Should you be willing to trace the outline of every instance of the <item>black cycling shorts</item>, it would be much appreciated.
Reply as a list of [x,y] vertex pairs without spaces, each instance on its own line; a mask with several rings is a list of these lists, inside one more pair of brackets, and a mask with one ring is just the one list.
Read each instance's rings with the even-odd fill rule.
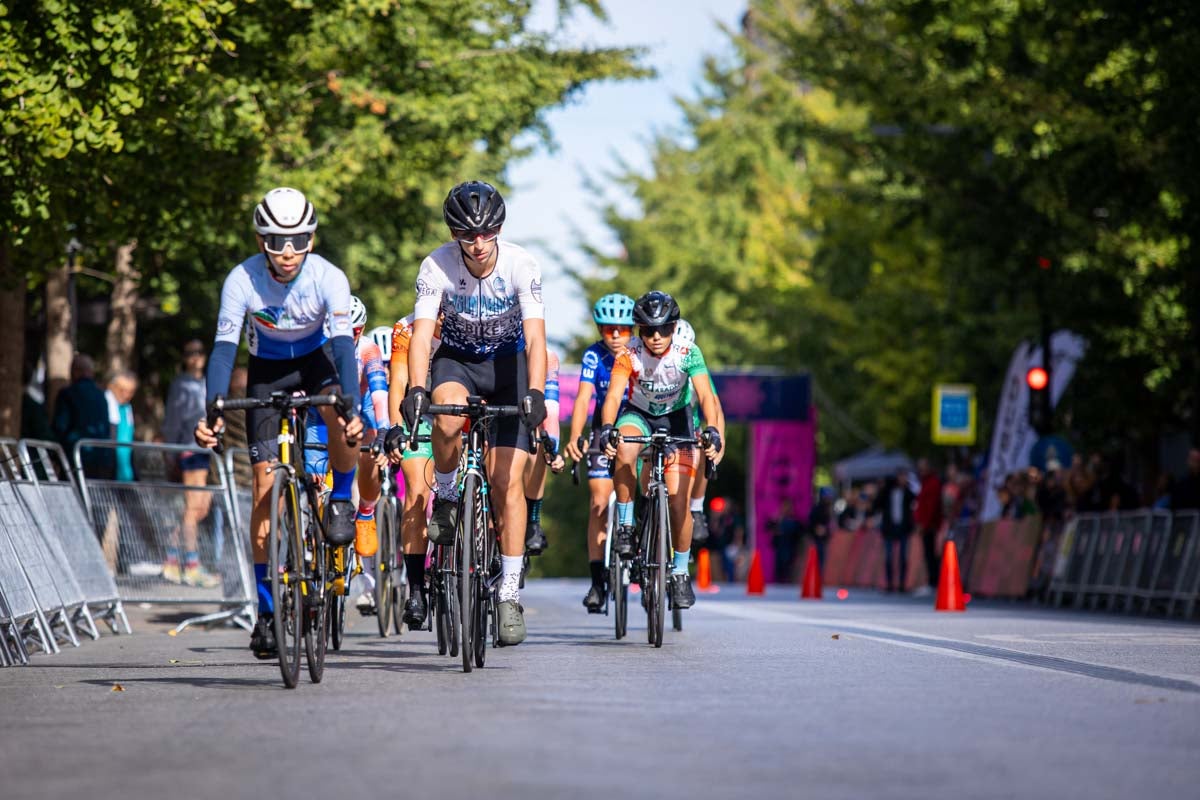
[[[324,348],[319,348],[305,355],[291,359],[274,360],[251,356],[248,365],[248,397],[266,399],[275,391],[302,391],[309,395],[321,394],[332,385],[340,386],[336,367]],[[247,434],[251,463],[259,463],[278,458],[279,411],[271,408],[247,410]]]
[[[525,352],[489,360],[476,360],[466,355],[439,348],[432,361],[431,372],[433,390],[444,383],[458,383],[466,387],[468,395],[477,395],[493,405],[518,405],[529,390]],[[529,450],[529,432],[520,416],[495,418],[489,424],[489,445],[493,447],[510,447]]]

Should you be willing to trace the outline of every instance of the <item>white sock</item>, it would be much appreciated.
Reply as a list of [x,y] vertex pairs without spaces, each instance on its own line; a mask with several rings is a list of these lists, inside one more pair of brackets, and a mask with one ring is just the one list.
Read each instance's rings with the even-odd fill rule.
[[511,556],[501,555],[502,580],[498,593],[498,598],[501,602],[506,601],[519,601],[519,594],[520,577],[523,566],[523,556]]
[[699,498],[692,498],[690,502],[690,510],[693,512],[702,512],[704,507],[704,496]]
[[457,478],[457,467],[455,469],[447,473],[436,470],[434,472],[437,496],[444,499],[457,499],[458,495]]

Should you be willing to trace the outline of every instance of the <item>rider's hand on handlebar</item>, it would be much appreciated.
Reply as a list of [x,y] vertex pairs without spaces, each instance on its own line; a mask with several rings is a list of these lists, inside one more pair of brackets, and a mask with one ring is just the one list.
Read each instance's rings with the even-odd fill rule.
[[584,460],[584,454],[585,442],[582,436],[580,436],[567,442],[565,447],[566,455],[574,461],[578,462]]
[[704,452],[706,457],[715,464],[719,464],[723,456],[723,442],[719,431],[714,426],[707,426],[701,436],[701,441],[704,445]]
[[549,466],[552,472],[559,475],[565,468],[565,458],[561,452],[556,454]]
[[409,388],[401,404],[401,410],[404,421],[409,430],[414,430],[418,424],[420,417],[430,405],[430,399],[428,391],[422,386],[414,386]]
[[355,414],[348,422],[339,417],[338,420],[343,426],[343,433],[346,443],[352,447],[356,446],[363,433],[364,427],[362,419],[359,415]]
[[612,459],[616,456],[617,450],[616,442],[614,440],[614,435],[619,435],[612,424],[604,424],[599,431],[599,441],[603,448],[604,453],[607,458]]
[[407,444],[408,438],[405,433],[404,428],[400,425],[393,425],[386,433],[384,437],[383,449],[392,464],[400,464],[402,460],[402,454]]
[[218,443],[218,433],[224,430],[224,421],[223,417],[219,417],[214,425],[210,428],[206,419],[200,419],[197,423],[194,430],[194,437],[196,442],[200,447],[207,448],[214,448]]
[[544,393],[539,389],[531,388],[521,402],[522,416],[526,429],[533,430],[541,426],[547,415]]

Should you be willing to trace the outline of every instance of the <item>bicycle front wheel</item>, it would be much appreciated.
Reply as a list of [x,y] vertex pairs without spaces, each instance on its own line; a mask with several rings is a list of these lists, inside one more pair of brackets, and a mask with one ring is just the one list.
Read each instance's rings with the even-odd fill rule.
[[652,506],[650,510],[652,527],[651,544],[651,555],[649,559],[650,582],[653,586],[653,594],[648,605],[648,612],[653,618],[653,624],[649,626],[650,643],[657,648],[662,647],[666,607],[666,575],[669,567],[667,554],[669,547],[669,539],[668,502],[665,487],[659,486],[655,491]]
[[308,555],[306,568],[312,579],[307,583],[304,613],[304,636],[306,660],[311,681],[316,684],[322,681],[328,638],[328,596],[326,582],[327,567],[325,545],[316,543],[316,532],[311,525],[306,532],[304,547]]
[[483,535],[477,513],[481,509],[477,492],[478,477],[469,473],[464,480],[463,492],[459,512],[459,526],[456,551],[456,563],[458,568],[459,612],[463,671],[470,673],[474,668],[478,590],[477,573],[482,573],[482,568],[476,564],[476,540]]
[[379,635],[385,638],[389,635],[394,596],[392,589],[395,561],[395,523],[392,515],[393,507],[389,499],[379,504],[376,510],[376,519],[378,538],[378,549],[375,560],[376,566],[376,579],[374,589],[374,595]]
[[303,610],[302,588],[303,554],[300,550],[299,509],[295,486],[283,468],[277,472],[271,491],[271,510],[268,547],[269,566],[274,612],[274,625],[281,675],[286,688],[295,688],[298,682],[300,663],[301,617]]

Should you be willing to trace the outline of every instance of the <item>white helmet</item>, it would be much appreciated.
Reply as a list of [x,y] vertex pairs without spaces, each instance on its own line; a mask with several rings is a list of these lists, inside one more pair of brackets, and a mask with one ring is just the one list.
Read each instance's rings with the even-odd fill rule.
[[351,296],[350,315],[351,327],[356,329],[365,328],[368,317],[367,309],[361,299],[356,296]]
[[695,332],[692,326],[685,319],[679,319],[676,323],[674,331],[674,337],[681,340],[685,340],[689,343],[695,343]]
[[392,340],[392,328],[388,326],[379,326],[371,330],[368,335],[370,339],[379,349],[381,353],[382,360],[386,362],[390,361]]
[[317,218],[314,208],[300,191],[285,186],[269,191],[257,206],[254,213],[254,226],[257,233],[264,236],[271,234],[313,233],[317,227]]

